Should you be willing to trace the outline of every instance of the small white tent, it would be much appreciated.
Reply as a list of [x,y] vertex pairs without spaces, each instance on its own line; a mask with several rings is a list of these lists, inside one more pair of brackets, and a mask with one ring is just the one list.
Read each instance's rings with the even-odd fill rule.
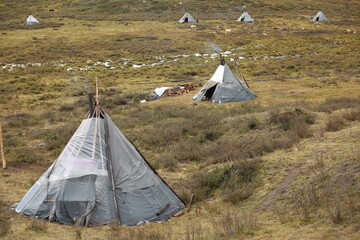
[[329,21],[326,17],[322,11],[319,11],[313,19],[313,21],[318,21],[322,22],[325,21]]
[[253,18],[246,12],[244,12],[239,18],[237,21],[242,22],[254,22]]
[[211,78],[193,98],[193,100],[197,101],[208,100],[214,103],[237,102],[249,100],[253,99],[257,96],[247,87],[245,82],[240,81],[230,69],[223,59],[222,59],[220,64],[214,74]]
[[40,23],[36,18],[31,15],[29,15],[29,16],[24,23],[24,25],[31,25],[40,24]]
[[179,23],[186,23],[188,22],[193,23],[197,22],[197,20],[191,16],[189,12],[186,12],[183,17],[179,20]]

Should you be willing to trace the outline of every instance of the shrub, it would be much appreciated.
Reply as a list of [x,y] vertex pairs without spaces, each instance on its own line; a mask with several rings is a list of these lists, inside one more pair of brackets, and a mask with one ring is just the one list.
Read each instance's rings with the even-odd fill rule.
[[193,177],[195,181],[192,188],[195,195],[195,200],[200,201],[208,198],[212,196],[216,190],[220,189],[225,192],[229,192],[235,189],[239,189],[235,194],[230,193],[224,198],[227,200],[234,203],[237,203],[246,199],[251,196],[256,186],[256,181],[259,169],[260,169],[260,160],[253,160],[249,161],[243,161],[235,163],[229,166],[221,167],[216,168],[210,171],[204,169],[196,173]]
[[227,202],[229,202],[235,205],[251,197],[254,192],[256,186],[252,183],[248,184],[241,186],[234,189],[229,189],[226,193],[224,197],[224,201]]
[[282,113],[276,112],[271,112],[270,115],[270,123],[279,125],[281,129],[285,131],[292,130],[298,126],[298,125],[302,125],[303,126],[313,124],[315,121],[315,115],[302,111],[304,110],[298,109],[293,110],[295,111],[287,111]]
[[126,105],[127,103],[127,99],[123,97],[119,96],[115,96],[113,99],[113,104],[116,105],[121,105],[119,106],[123,105]]
[[291,132],[283,132],[278,130],[270,131],[265,130],[261,131],[244,135],[237,140],[232,141],[228,141],[216,142],[211,151],[213,162],[217,163],[222,162],[237,160],[243,160],[260,156],[264,155],[266,153],[272,152],[278,149],[285,149],[289,148],[298,141],[297,137]]
[[315,108],[315,110],[322,112],[332,112],[332,111],[344,108],[349,108],[358,107],[360,104],[360,98],[340,97],[338,98],[329,98],[327,99],[323,102],[319,104]]
[[47,226],[45,221],[37,219],[33,220],[31,220],[27,227],[27,229],[33,231],[38,232],[42,232],[47,230]]
[[14,161],[14,162],[19,164],[26,163],[36,163],[40,158],[40,157],[33,148],[32,148],[25,146],[23,147],[19,147],[11,149],[8,155],[10,156],[8,157]]
[[169,154],[167,154],[157,155],[152,166],[157,169],[161,167],[166,168],[171,171],[175,171],[178,165],[178,163],[176,159],[172,156]]
[[10,138],[5,137],[4,140],[4,144],[5,148],[10,147],[19,147],[24,146],[26,145],[25,141],[21,138],[15,137],[8,137]]
[[72,111],[74,108],[74,106],[66,105],[68,104],[64,104],[59,107],[59,111]]
[[209,155],[205,144],[198,143],[191,139],[186,139],[188,140],[180,141],[179,143],[169,146],[170,150],[171,157],[179,161],[200,161],[210,156],[207,155]]
[[7,206],[7,204],[0,200],[0,238],[5,237],[10,230],[11,226],[11,222],[9,217],[5,216],[5,206]]
[[212,224],[216,231],[218,237],[222,236],[226,236],[226,239],[231,239],[232,237],[237,238],[243,235],[253,235],[254,231],[258,228],[258,221],[257,217],[254,212],[240,211],[234,211],[228,210],[225,214],[218,218],[214,218]]
[[355,109],[357,110],[352,110],[347,112],[342,115],[343,118],[349,121],[360,121],[360,109]]
[[327,121],[326,124],[325,130],[328,131],[332,131],[332,132],[341,130],[344,126],[345,123],[344,122],[343,118],[339,117],[341,116],[332,115],[334,116],[330,116]]

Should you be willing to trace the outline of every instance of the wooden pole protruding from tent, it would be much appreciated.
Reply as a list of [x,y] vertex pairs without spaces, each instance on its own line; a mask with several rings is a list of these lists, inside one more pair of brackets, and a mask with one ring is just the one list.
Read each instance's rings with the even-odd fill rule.
[[241,77],[245,83],[248,88],[250,89],[250,88],[241,70],[240,69],[240,68],[237,61],[235,59],[235,62],[237,69],[241,76]]
[[223,66],[225,65],[225,60],[222,54],[220,54],[220,65],[224,65]]
[[187,211],[188,213],[190,211],[194,198],[195,195],[193,193],[190,198],[190,199]]
[[4,152],[3,141],[2,132],[2,128],[0,124],[0,148],[2,161],[2,165],[3,169],[6,169],[7,167],[5,156]]
[[94,109],[95,115],[94,113],[95,119],[95,127],[94,131],[93,148],[92,156],[93,160],[95,158],[96,140],[97,133],[98,127],[98,119],[100,116],[99,104],[98,97],[98,79],[96,76],[96,84],[95,107],[95,111]]

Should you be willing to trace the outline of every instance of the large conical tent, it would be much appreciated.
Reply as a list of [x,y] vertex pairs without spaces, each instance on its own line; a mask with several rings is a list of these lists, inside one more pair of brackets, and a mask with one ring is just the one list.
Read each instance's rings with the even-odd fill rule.
[[178,21],[181,23],[186,23],[188,22],[193,23],[197,22],[196,19],[191,16],[189,12],[186,12],[183,17]]
[[246,12],[244,12],[238,19],[237,21],[242,22],[254,22],[253,18]]
[[29,217],[46,219],[50,221],[56,221],[62,224],[91,225],[99,225],[114,222],[123,225],[135,225],[148,221],[161,221],[169,219],[172,215],[181,211],[185,205],[180,199],[150,166],[134,145],[123,135],[105,112],[98,106],[98,101],[94,100],[93,106],[60,155],[47,171],[41,176],[25,195],[15,208],[16,212],[21,213]]
[[30,14],[24,23],[24,25],[31,25],[40,24],[40,23],[36,18],[31,15]]
[[240,81],[230,69],[222,58],[221,62],[213,76],[211,78],[193,98],[194,100],[198,101],[205,100],[209,100],[215,103],[236,102],[249,100],[253,99],[257,96],[247,87],[245,82]]
[[313,21],[329,21],[326,17],[322,11],[319,11],[313,19]]

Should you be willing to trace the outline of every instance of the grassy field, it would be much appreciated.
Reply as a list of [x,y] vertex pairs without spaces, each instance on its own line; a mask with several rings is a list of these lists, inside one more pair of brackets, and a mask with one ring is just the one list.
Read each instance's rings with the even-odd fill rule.
[[[0,122],[3,129],[5,152],[9,168],[0,172],[0,238],[11,239],[227,239],[360,239],[360,233],[360,60],[360,32],[359,2],[343,0],[333,1],[258,0],[248,1],[181,1],[164,0],[150,1],[79,0],[69,1],[5,1],[0,2]],[[25,218],[9,210],[10,206],[18,201],[57,157],[87,112],[87,92],[94,91],[95,77],[99,78],[103,107],[123,133],[132,140],[161,175],[186,203],[195,194],[194,206],[185,215],[160,224],[154,223],[140,227],[110,226],[79,228]],[[220,104],[202,102],[194,104],[192,97],[215,71],[219,61],[219,53],[223,53],[228,64],[235,74],[240,75],[239,68],[258,97],[248,102]],[[173,86],[182,83],[192,83],[196,88],[191,94],[138,103],[157,87]],[[176,23],[187,10],[201,21],[194,26]],[[235,21],[241,14],[243,5],[256,22],[241,25]],[[307,20],[305,16],[313,16],[321,9],[330,21],[325,23],[317,23]],[[42,24],[35,26],[25,26],[21,24],[31,12]]]

